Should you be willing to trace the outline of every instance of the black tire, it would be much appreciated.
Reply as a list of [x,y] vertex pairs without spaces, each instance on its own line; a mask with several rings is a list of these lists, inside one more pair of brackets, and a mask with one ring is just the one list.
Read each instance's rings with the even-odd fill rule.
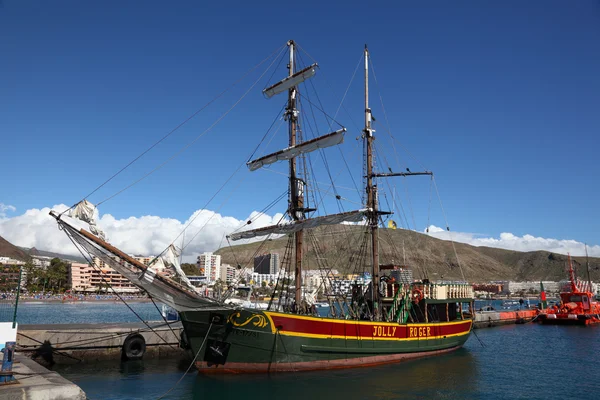
[[129,334],[125,340],[122,346],[122,358],[126,360],[138,360],[142,359],[145,353],[146,349],[146,345],[145,340],[143,336],[139,334]]

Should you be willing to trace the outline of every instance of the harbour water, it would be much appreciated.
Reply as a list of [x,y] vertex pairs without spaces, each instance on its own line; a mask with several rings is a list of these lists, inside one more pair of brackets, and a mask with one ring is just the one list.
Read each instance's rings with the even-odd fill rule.
[[[485,347],[473,335],[464,348],[451,354],[375,368],[286,374],[269,376],[200,376],[194,372],[188,373],[167,398],[176,399],[236,398],[269,399],[343,398],[348,399],[548,399],[560,398],[579,399],[596,398],[596,384],[599,376],[597,355],[600,351],[600,329],[593,327],[567,327],[526,324],[479,330],[475,332]],[[55,369],[82,388],[91,399],[150,399],[158,397],[175,385],[189,364],[172,360],[148,360],[141,362],[116,362],[99,364],[62,366]]]
[[[140,322],[138,318],[126,305],[121,302],[99,301],[79,301],[70,303],[52,302],[29,302],[25,301],[19,303],[18,309],[17,320],[20,324],[85,323]],[[128,302],[128,304],[143,320],[156,321],[161,320],[161,316],[152,302]]]
[[[285,374],[270,376],[200,376],[192,369],[165,398],[176,399],[234,398],[269,399],[343,398],[354,399],[415,399],[419,398],[454,399],[548,399],[555,398],[588,399],[597,397],[596,386],[600,373],[597,356],[600,352],[600,327],[577,327],[545,326],[530,323],[477,330],[463,349],[447,355],[374,368]],[[91,399],[156,399],[176,384],[189,365],[189,360],[166,359],[148,360],[138,362],[111,362],[55,366],[55,370],[81,387]],[[88,321],[77,322],[94,322],[99,312],[106,323],[110,317],[135,321],[136,317],[121,304],[86,303],[82,304],[43,304],[25,305],[18,311],[22,317],[43,311],[48,317],[73,313],[68,318],[77,318],[87,314]],[[137,311],[151,316],[156,311],[151,303],[136,303]]]

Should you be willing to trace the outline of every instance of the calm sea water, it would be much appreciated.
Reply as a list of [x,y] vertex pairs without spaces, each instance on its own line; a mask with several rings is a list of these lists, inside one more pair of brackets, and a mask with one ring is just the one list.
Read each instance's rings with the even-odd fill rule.
[[[426,399],[590,399],[597,398],[597,383],[600,378],[600,364],[597,358],[600,353],[600,327],[571,327],[543,326],[532,323],[476,330],[463,349],[447,355],[374,368],[334,371],[293,373],[270,376],[230,376],[208,377],[189,372],[166,398],[173,399],[239,398],[285,400],[292,399]],[[175,385],[189,365],[189,361],[173,359],[155,359],[138,362],[109,362],[54,367],[62,375],[79,385],[91,399],[155,399]],[[87,320],[73,322],[89,322],[99,317],[106,322],[117,321],[135,321],[137,317],[120,314],[131,312],[119,304],[89,304],[72,306],[68,304],[27,305],[18,311],[21,316],[45,315],[47,319],[60,314],[62,320],[70,312],[69,319],[86,316]],[[137,303],[140,312],[157,313],[152,304]]]
[[[136,322],[140,321],[136,316],[126,305],[121,302],[108,302],[84,301],[73,303],[33,302],[21,302],[18,307],[17,320],[19,324],[76,323],[99,323],[122,322]],[[157,321],[162,319],[155,306],[150,302],[130,302],[129,305],[139,316],[145,320]],[[157,302],[159,308],[162,306]]]

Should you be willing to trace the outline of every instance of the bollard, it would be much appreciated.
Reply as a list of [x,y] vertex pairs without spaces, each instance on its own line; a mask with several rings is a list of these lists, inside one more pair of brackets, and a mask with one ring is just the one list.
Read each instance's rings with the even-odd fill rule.
[[14,378],[12,369],[14,357],[14,351],[16,342],[6,342],[5,348],[3,350],[4,354],[2,363],[2,367],[0,373],[0,385],[13,383],[17,383],[16,379]]

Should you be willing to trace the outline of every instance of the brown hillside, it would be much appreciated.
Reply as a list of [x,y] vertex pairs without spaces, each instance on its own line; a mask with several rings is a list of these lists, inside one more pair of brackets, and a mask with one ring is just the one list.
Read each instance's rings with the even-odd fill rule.
[[[477,247],[460,243],[454,243],[466,279],[471,282],[499,280],[555,280],[566,279],[565,269],[567,256],[544,251],[522,252],[486,247]],[[380,256],[382,264],[391,263],[402,264],[405,256],[407,265],[413,269],[415,277],[429,276],[431,280],[448,279],[461,279],[461,274],[451,242],[434,238],[418,232],[400,230],[380,229]],[[342,273],[350,273],[364,270],[362,266],[358,268],[347,260],[354,259],[356,263],[364,264],[366,259],[361,251],[361,238],[364,234],[364,227],[341,225],[333,228],[322,228],[314,230],[316,239],[320,248],[320,259],[327,260],[327,266],[337,269]],[[252,267],[254,255],[272,252],[279,253],[282,258],[286,249],[287,237],[274,240],[234,246],[220,249],[216,253],[222,255],[222,262],[234,265],[240,264],[245,267]],[[600,258],[590,258],[590,267],[592,280],[600,280]],[[318,269],[317,259],[313,250],[307,250],[305,266],[309,269]],[[586,277],[585,266],[585,257],[574,257],[574,267],[578,270],[581,277]],[[311,239],[305,237],[305,244],[312,243]]]
[[0,256],[8,257],[19,260],[26,261],[30,259],[29,255],[25,252],[16,246],[15,246],[0,236]]

